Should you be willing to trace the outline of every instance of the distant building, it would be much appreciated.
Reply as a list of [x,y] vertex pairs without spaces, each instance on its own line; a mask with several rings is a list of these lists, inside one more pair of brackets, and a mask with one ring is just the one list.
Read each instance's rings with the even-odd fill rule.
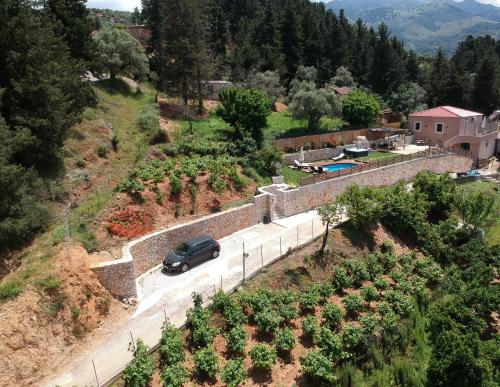
[[494,114],[489,117],[484,116],[480,113],[449,106],[442,106],[409,114],[409,127],[415,135],[415,140],[446,148],[450,148],[457,151],[460,150],[470,151],[472,159],[476,161],[487,159],[495,154],[496,150],[496,143],[499,137],[500,123],[498,120],[500,114]]
[[204,88],[204,94],[205,98],[212,100],[219,100],[219,92],[223,89],[227,87],[233,86],[233,83],[229,81],[219,80],[211,80],[209,81],[205,81],[203,82]]
[[340,98],[342,98],[346,96],[353,90],[354,90],[354,87],[344,86],[340,87],[334,86],[332,86],[332,88],[336,94],[340,96]]

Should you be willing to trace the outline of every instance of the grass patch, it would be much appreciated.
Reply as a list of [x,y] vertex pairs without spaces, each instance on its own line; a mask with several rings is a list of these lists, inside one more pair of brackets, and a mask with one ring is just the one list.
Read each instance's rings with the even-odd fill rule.
[[225,204],[221,206],[221,211],[223,211],[241,206],[252,203],[253,201],[253,195],[248,197]]
[[401,155],[393,153],[388,152],[374,151],[370,151],[367,156],[360,157],[356,157],[356,160],[365,161],[376,161],[384,159],[393,158]]
[[284,178],[285,183],[292,186],[300,186],[300,181],[302,177],[305,177],[311,175],[307,173],[302,171],[285,166],[285,167],[282,168],[282,174]]
[[[477,181],[475,182],[467,183],[460,186],[459,187],[460,190],[474,192],[482,192],[496,197],[496,201],[500,204],[500,184],[494,182],[484,181]],[[500,245],[500,220],[497,221],[485,231],[485,238],[487,243],[491,245]]]
[[16,297],[22,292],[23,288],[21,281],[14,279],[10,279],[12,280],[5,281],[4,283],[0,284],[0,301],[4,301],[15,298]]
[[[305,135],[325,133],[336,131],[343,126],[344,122],[341,118],[335,118],[323,117],[320,121],[319,129],[313,133],[307,128],[308,120],[293,117],[287,110],[282,112],[272,112],[267,121],[267,126],[264,130],[265,138],[268,140]],[[226,137],[232,133],[231,127],[221,119],[213,111],[205,118],[192,120],[193,135],[209,139],[220,139]],[[176,140],[190,133],[189,122],[186,120],[179,120],[180,128],[174,136]]]

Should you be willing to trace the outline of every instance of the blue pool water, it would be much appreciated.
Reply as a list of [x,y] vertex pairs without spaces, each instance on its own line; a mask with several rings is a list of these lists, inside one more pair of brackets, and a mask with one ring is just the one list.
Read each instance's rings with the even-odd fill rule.
[[358,165],[353,163],[338,163],[334,164],[326,165],[322,166],[323,170],[330,172],[333,172],[345,169],[355,168],[354,169],[358,167]]

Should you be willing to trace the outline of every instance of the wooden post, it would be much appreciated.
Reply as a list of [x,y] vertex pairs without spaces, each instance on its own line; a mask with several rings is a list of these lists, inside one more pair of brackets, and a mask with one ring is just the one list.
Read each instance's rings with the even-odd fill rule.
[[95,364],[93,359],[92,358],[92,363],[94,371],[97,384],[97,387],[99,387],[100,386],[97,373],[96,370]]

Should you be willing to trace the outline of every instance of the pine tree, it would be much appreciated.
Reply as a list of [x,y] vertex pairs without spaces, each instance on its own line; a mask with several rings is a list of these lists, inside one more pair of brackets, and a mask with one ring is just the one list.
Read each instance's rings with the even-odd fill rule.
[[479,64],[474,84],[472,96],[472,102],[475,109],[485,114],[489,114],[494,110],[500,108],[500,91],[499,72],[497,62],[492,58],[485,57]]
[[420,72],[417,54],[412,50],[408,53],[408,57],[406,61],[406,69],[408,80],[414,82],[418,82],[420,78]]
[[449,64],[443,50],[439,48],[433,61],[432,70],[430,74],[428,96],[429,94],[429,106],[435,106],[441,105],[444,103],[445,85],[449,76]]
[[303,51],[303,36],[301,16],[297,13],[297,1],[293,0],[286,0],[284,6],[283,17],[281,26],[281,30],[283,49],[286,71],[286,77],[289,81],[293,77],[299,65],[303,63],[302,53]]
[[443,93],[441,99],[441,103],[448,105],[465,108],[468,107],[467,84],[466,86],[467,80],[465,76],[462,71],[453,64],[451,64],[449,69],[449,73],[448,78],[445,83],[443,87]]
[[44,0],[44,8],[47,13],[54,18],[56,22],[55,29],[57,34],[63,37],[69,48],[72,57],[87,62],[87,66],[90,65],[94,58],[95,45],[91,35],[95,27],[94,23],[90,17],[84,1],[80,0]]
[[84,106],[92,95],[90,86],[80,80],[83,69],[80,63],[70,57],[70,53],[63,39],[57,36],[53,29],[52,19],[26,5],[19,6],[18,1],[6,0],[0,8],[0,77],[0,89],[5,89],[2,96],[3,105],[1,112],[10,128],[24,127],[29,130],[33,140],[26,148],[19,151],[15,158],[27,166],[39,165],[47,161],[52,161],[57,156],[66,134],[68,128],[78,120]]

